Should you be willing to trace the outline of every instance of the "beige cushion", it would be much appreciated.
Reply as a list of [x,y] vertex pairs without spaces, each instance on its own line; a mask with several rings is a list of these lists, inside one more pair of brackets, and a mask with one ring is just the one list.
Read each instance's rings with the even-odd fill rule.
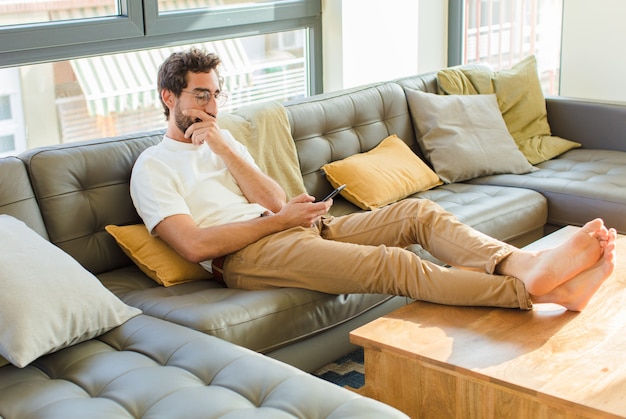
[[60,249],[44,239],[20,221],[8,215],[0,215],[0,280],[0,355],[18,367],[23,367],[43,355],[95,337],[119,325],[142,312],[138,309],[128,306],[109,291],[90,273],[71,257]]
[[407,89],[406,93],[412,117],[417,130],[418,142],[426,158],[430,161],[439,177],[446,183],[453,183],[491,174],[510,173],[520,174],[530,172],[533,168],[520,151],[508,131],[499,109],[495,95],[438,95]]
[[199,264],[190,262],[184,259],[169,246],[158,237],[151,236],[143,224],[121,226],[109,225],[105,227],[106,231],[113,236],[123,251],[145,274],[158,283],[165,286],[169,286],[195,280],[208,279],[213,276]]
[[335,188],[343,184],[348,185],[341,193],[346,199],[363,209],[375,209],[397,201],[417,192],[430,189],[442,183],[436,174],[395,134],[384,139],[380,144],[370,151],[353,155],[344,159],[327,164],[322,167],[329,181]]
[[451,95],[484,94],[496,94],[499,107],[507,127],[519,148],[531,164],[537,164],[557,156],[573,148],[580,147],[579,143],[574,142],[551,135],[550,127],[548,122],[545,101],[537,69],[535,56],[529,56],[510,69],[494,72],[487,68],[464,68],[453,67],[439,71],[437,77],[440,92]]

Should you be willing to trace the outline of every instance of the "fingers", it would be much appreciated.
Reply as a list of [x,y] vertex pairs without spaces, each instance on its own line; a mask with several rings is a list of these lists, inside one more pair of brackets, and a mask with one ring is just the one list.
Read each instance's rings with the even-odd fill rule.
[[196,122],[211,121],[216,121],[216,115],[202,111],[202,110],[190,108],[182,111],[183,115],[187,116]]
[[316,224],[328,211],[332,203],[331,201],[321,202],[315,202],[315,198],[307,193],[303,193],[291,199],[281,212],[287,219],[292,220],[288,223],[293,226],[299,226],[308,227]]
[[198,145],[205,143],[210,144],[214,140],[222,137],[217,126],[210,125],[208,126],[203,126],[207,123],[204,121],[202,122],[197,122],[191,125],[185,132],[185,138],[190,139],[193,144]]
[[316,198],[306,193],[304,193],[293,197],[290,201],[290,202],[297,203],[314,202]]
[[215,115],[196,109],[188,109],[181,112],[187,117],[189,126],[184,133],[185,138],[190,139],[194,145],[199,145],[205,142],[208,143],[219,129]]

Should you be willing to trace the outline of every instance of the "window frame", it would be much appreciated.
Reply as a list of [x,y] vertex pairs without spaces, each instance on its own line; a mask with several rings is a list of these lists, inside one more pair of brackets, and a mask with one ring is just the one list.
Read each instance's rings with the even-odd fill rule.
[[56,59],[73,58],[67,51],[73,47],[78,51],[87,50],[90,44],[107,40],[118,39],[126,40],[143,36],[144,29],[143,12],[140,1],[122,0],[120,4],[120,15],[116,16],[46,22],[5,26],[0,26],[0,63],[2,67],[51,61]]
[[91,18],[54,22],[48,22],[0,27],[0,68],[72,59],[91,56],[160,47],[168,47],[198,42],[203,42],[300,29],[304,29],[307,34],[308,93],[313,94],[322,92],[322,67],[321,0],[292,0],[254,4],[223,9],[206,9],[158,12],[158,0],[119,0],[120,16]]
[[209,28],[222,29],[254,24],[274,23],[285,20],[304,19],[321,15],[321,1],[299,0],[294,0],[255,4],[221,9],[190,9],[178,11],[165,11],[160,13],[158,9],[158,0],[150,0],[145,2],[145,31],[147,36],[171,34],[185,32],[192,32]]
[[24,128],[24,119],[23,106],[19,92],[20,86],[19,75],[16,69],[0,70],[5,71],[13,72],[14,79],[14,83],[9,83],[9,85],[0,87],[0,97],[7,97],[11,114],[10,118],[0,119],[0,137],[7,136],[12,136],[14,141],[12,150],[0,151],[0,158],[3,157],[13,155],[16,150],[24,149],[26,146],[26,134]]
[[463,60],[463,36],[465,24],[464,22],[465,8],[465,0],[448,0],[448,66],[456,66],[462,64]]

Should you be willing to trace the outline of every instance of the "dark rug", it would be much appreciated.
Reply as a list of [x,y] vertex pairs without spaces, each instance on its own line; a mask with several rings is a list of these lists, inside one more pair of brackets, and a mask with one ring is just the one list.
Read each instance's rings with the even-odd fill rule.
[[313,374],[325,380],[343,387],[348,386],[357,389],[364,385],[364,358],[363,349],[361,348],[317,370]]

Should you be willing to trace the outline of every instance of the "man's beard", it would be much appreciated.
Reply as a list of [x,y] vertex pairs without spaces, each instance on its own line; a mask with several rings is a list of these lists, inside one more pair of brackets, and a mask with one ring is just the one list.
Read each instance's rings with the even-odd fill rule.
[[184,134],[189,127],[195,122],[191,117],[183,115],[183,114],[178,103],[177,103],[174,109],[175,122],[177,126],[182,132]]

